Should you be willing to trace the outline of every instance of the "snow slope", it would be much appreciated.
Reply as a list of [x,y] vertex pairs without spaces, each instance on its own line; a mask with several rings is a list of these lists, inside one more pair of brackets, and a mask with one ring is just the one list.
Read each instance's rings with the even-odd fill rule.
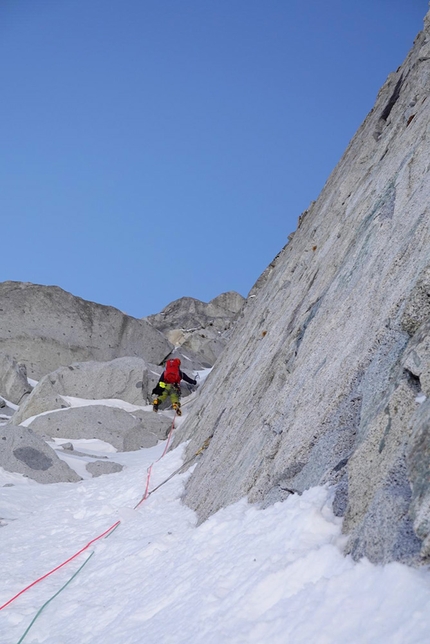
[[[181,643],[336,644],[422,644],[430,640],[430,575],[427,569],[414,570],[395,563],[380,568],[364,560],[357,563],[342,555],[341,520],[331,513],[331,490],[317,487],[262,511],[244,500],[225,508],[197,527],[195,514],[181,503],[181,494],[189,472],[175,475],[135,509],[145,490],[148,467],[153,463],[149,489],[164,481],[182,465],[182,446],[162,456],[165,444],[132,453],[117,453],[109,446],[93,441],[73,441],[75,448],[87,452],[89,461],[97,453],[126,466],[122,472],[71,484],[41,485],[17,475],[1,472],[0,516],[7,525],[0,529],[0,605],[4,605],[21,590],[86,546],[89,542],[120,520],[120,525],[107,537],[98,540],[66,565],[25,592],[0,611],[0,643],[5,644],[177,644]],[[39,609],[59,591],[86,561],[79,573],[35,618]]]

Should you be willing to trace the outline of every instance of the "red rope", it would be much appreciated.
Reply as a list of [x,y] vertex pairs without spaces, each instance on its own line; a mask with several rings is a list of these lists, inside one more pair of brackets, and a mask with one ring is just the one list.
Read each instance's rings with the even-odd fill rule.
[[[73,555],[63,562],[27,586],[2,605],[0,607],[0,611],[9,605],[24,593],[60,569],[79,556],[83,552],[89,548],[95,542],[106,536],[116,528],[122,521],[119,520],[101,534],[90,541],[86,545]],[[148,497],[149,489],[149,484],[153,465],[164,457],[167,452],[170,442],[174,427],[175,418],[174,416],[172,424],[164,450],[162,454],[155,462],[151,464],[147,470],[147,476],[145,492],[142,498],[134,509],[138,508]]]
[[0,610],[5,608],[21,595],[28,590],[34,586],[38,583],[45,579],[74,559],[91,546],[92,544],[105,536],[120,524],[119,519],[118,521],[101,534],[89,542],[80,550],[65,561],[53,569],[30,584],[19,592],[4,604],[0,606]]
[[144,494],[138,504],[133,508],[136,509],[148,498],[149,494],[149,488],[150,478],[152,473],[152,469],[153,465],[159,461],[164,457],[167,452],[170,442],[174,427],[175,417],[173,419],[172,425],[167,438],[166,445],[162,454],[153,464],[151,464],[147,470],[147,475],[146,486]]

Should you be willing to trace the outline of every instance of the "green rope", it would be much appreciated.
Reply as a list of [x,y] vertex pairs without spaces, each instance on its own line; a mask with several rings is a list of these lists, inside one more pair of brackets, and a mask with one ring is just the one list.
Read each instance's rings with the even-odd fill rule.
[[26,630],[17,643],[17,644],[21,644],[35,622],[38,618],[42,612],[48,605],[54,599],[67,587],[78,574],[87,563],[94,553],[94,550],[81,566],[65,584],[48,600],[42,606],[38,611],[33,619],[30,623]]
[[[93,555],[94,550],[80,567],[66,583],[48,600],[42,606],[38,611],[26,630],[17,643],[17,644],[21,644],[33,625],[47,605],[57,597],[71,582],[79,573]],[[149,496],[172,478],[184,467],[189,464],[192,460],[206,449],[212,436],[210,436],[203,445],[189,460],[184,463],[164,481],[148,493]],[[105,538],[108,538],[119,526],[119,522],[115,527]]]

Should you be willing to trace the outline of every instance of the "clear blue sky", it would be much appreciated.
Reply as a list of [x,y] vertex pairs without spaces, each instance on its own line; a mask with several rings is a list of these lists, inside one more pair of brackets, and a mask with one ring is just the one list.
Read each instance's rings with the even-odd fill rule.
[[178,297],[189,296],[208,301],[224,291],[237,290],[245,296],[263,270],[284,245],[300,214],[317,196],[348,143],[370,109],[385,78],[401,64],[422,27],[429,0],[190,0],[0,0],[0,203],[2,240],[0,279],[57,285],[83,298],[116,307],[138,318],[158,311]]

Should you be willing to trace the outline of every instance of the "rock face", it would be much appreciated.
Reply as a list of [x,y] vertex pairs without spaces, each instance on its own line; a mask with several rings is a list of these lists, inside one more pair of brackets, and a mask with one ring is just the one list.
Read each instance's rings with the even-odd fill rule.
[[213,365],[226,345],[230,330],[238,315],[244,306],[245,300],[241,295],[235,292],[228,292],[220,295],[207,303],[188,297],[178,299],[170,304],[158,314],[147,317],[146,320],[165,335],[174,345],[199,356],[206,361],[208,367]]
[[255,285],[227,346],[205,384],[190,416],[185,421],[174,441],[190,440],[185,458],[190,457],[209,436],[214,436],[188,482],[185,501],[202,519],[246,494],[251,501],[269,504],[314,485],[329,483],[336,486],[335,513],[345,517],[344,530],[349,536],[347,550],[355,557],[368,556],[373,562],[402,561],[417,564],[430,554],[430,406],[423,398],[430,395],[430,89],[430,13],[404,64],[384,84],[372,109],[330,177],[317,201],[299,219],[297,231]]
[[3,282],[0,286],[0,305],[2,320],[0,331],[0,351],[13,357],[17,362],[26,364],[29,376],[37,380],[61,366],[84,361],[106,361],[125,356],[142,358],[151,363],[158,364],[169,354],[173,347],[162,334],[144,320],[139,320],[126,315],[114,308],[93,303],[74,296],[55,286],[41,286],[27,283]]

